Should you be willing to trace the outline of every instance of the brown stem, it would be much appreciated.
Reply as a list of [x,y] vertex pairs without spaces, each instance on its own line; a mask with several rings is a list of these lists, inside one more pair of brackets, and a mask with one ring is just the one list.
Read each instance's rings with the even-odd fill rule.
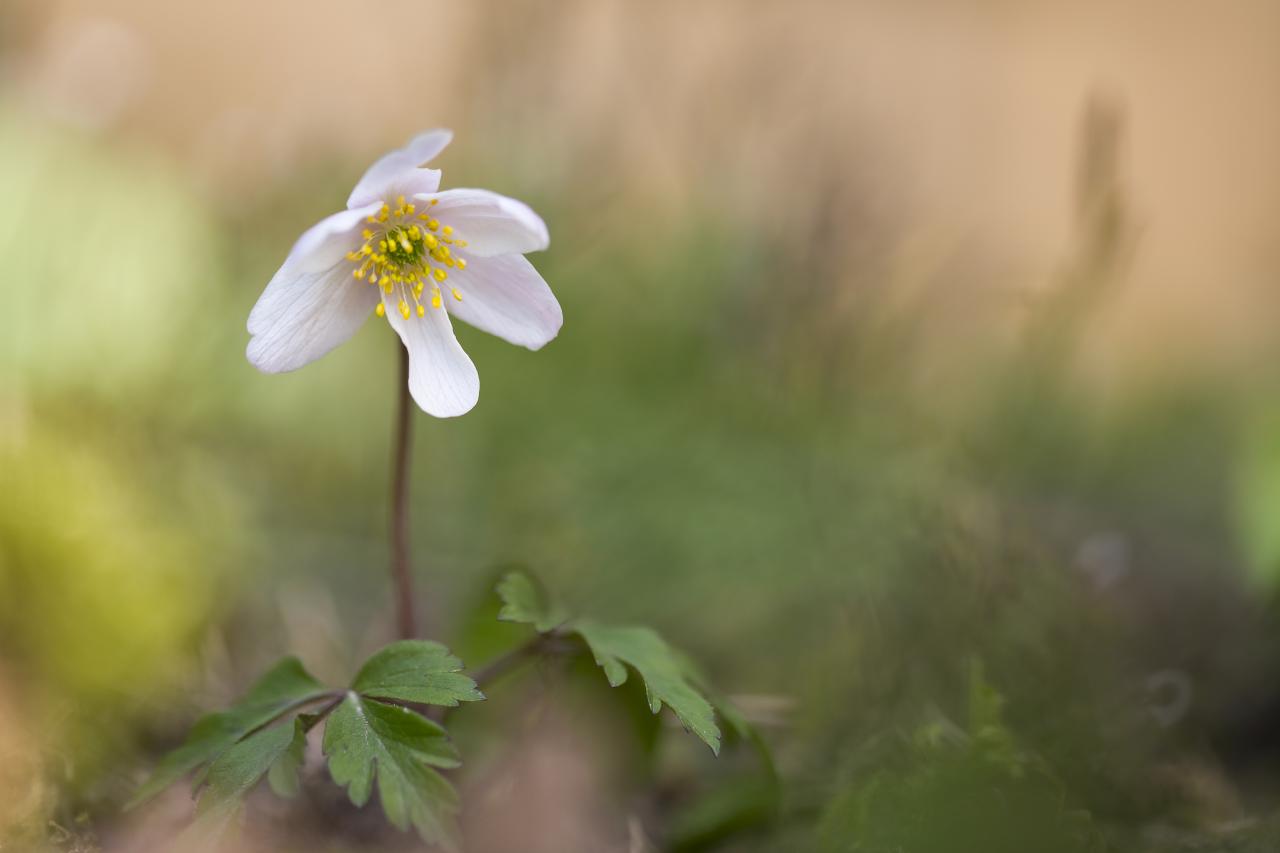
[[402,345],[400,349],[400,361],[399,404],[394,437],[392,479],[392,504],[390,526],[391,571],[395,589],[398,635],[405,640],[416,636],[416,623],[412,587],[409,540],[409,484],[412,432],[412,404],[409,388],[409,358],[407,349]]

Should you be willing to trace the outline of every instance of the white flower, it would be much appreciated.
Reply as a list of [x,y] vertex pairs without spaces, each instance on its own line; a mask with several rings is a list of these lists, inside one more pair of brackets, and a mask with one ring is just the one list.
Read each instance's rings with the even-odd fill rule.
[[451,331],[450,314],[510,342],[537,350],[558,334],[563,312],[547,284],[523,254],[547,248],[549,238],[545,223],[525,204],[481,189],[439,190],[440,171],[421,167],[445,148],[453,136],[448,130],[433,130],[417,136],[404,148],[385,155],[368,169],[348,198],[347,210],[331,215],[303,233],[249,315],[247,359],[263,373],[289,372],[317,359],[352,336],[370,314],[385,316],[408,350],[410,362],[409,389],[422,410],[439,417],[459,416],[473,408],[479,396],[479,374]]

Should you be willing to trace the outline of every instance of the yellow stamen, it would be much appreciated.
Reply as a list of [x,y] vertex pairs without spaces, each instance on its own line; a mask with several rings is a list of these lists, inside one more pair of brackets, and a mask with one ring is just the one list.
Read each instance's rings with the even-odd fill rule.
[[[452,237],[455,229],[440,222],[399,196],[395,207],[385,202],[375,214],[365,218],[374,227],[360,230],[365,243],[346,253],[347,260],[355,265],[352,277],[372,283],[387,296],[399,295],[394,307],[406,321],[415,314],[421,318],[426,314],[425,292],[430,285],[430,306],[438,309],[443,307],[443,296],[439,283],[445,282],[449,274],[447,268],[463,270],[467,262],[450,251],[466,245],[465,241]],[[380,301],[375,307],[376,316],[386,317],[386,303]],[[463,301],[462,291],[452,286],[448,291],[456,301]],[[439,200],[433,199],[423,206],[435,206]]]

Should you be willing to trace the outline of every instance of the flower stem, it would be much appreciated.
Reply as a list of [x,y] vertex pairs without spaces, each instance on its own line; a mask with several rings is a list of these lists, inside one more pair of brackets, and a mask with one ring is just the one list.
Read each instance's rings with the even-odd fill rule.
[[416,624],[412,585],[409,539],[409,482],[412,436],[412,404],[409,388],[409,358],[407,349],[402,344],[399,355],[400,360],[399,403],[394,437],[392,477],[392,507],[390,523],[390,536],[391,572],[395,590],[398,636],[404,640],[416,636]]

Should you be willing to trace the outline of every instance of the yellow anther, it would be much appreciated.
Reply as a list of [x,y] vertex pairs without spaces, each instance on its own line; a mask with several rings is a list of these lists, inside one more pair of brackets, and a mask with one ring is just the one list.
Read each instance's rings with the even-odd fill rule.
[[379,241],[379,251],[383,252],[387,251],[388,247],[388,242],[384,239]]
[[404,195],[397,196],[397,206],[404,207],[406,200]]
[[361,254],[367,256],[372,254],[372,248],[368,244],[364,244],[360,250]]
[[354,278],[359,279],[363,278],[363,269],[354,269],[352,272]]
[[410,308],[407,302],[402,299],[399,303],[399,310],[403,318],[407,320],[410,316]]
[[375,308],[375,314],[379,317],[385,317],[385,307],[383,303],[379,302]]
[[428,249],[433,249],[438,245],[438,241],[434,234],[424,234],[423,240]]
[[438,290],[432,294],[431,304],[433,308],[441,308],[442,305],[441,296]]
[[353,262],[359,260],[361,256],[357,252],[353,251],[346,252],[346,259]]
[[373,237],[373,232],[368,229],[362,229],[362,235],[363,239],[367,241],[371,240]]
[[390,294],[393,290],[393,286],[391,282],[387,282],[382,285],[383,289],[386,294]]
[[430,202],[431,205],[434,206],[438,204],[438,199],[433,198]]
[[419,303],[416,308],[417,316],[422,318],[425,314],[425,307]]
[[426,213],[418,214],[418,219],[425,222],[430,219],[430,215]]
[[456,301],[462,301],[462,293],[456,288],[452,288],[451,292]]
[[453,232],[453,228],[447,225],[442,228],[442,233],[446,235],[451,235]]
[[435,218],[427,220],[427,227],[432,231],[436,231],[439,227],[439,222]]
[[422,233],[420,229],[414,224],[409,230],[410,237],[414,240],[420,239]]
[[413,215],[415,211],[415,206],[411,203],[407,205],[406,204],[405,209],[406,215]]
[[457,258],[456,261],[457,268],[460,270],[465,270],[467,261],[461,258]]
[[444,269],[440,268],[435,268],[431,271],[436,280],[442,282],[447,278],[447,273]]
[[445,261],[446,265],[452,268],[456,266],[456,260],[452,257],[446,257]]

